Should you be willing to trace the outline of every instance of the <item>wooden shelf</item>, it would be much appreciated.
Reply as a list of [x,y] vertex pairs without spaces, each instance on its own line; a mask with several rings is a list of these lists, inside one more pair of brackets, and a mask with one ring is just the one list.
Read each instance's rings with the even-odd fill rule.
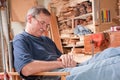
[[[74,30],[77,24],[78,26],[79,24],[79,20],[79,19],[83,19],[83,21],[85,20],[88,22],[86,23],[81,23],[80,25],[82,25],[87,28],[88,28],[94,33],[105,31],[106,30],[111,28],[109,27],[116,25],[115,21],[113,21],[113,19],[118,20],[120,19],[120,16],[117,16],[116,12],[117,8],[116,10],[117,5],[119,8],[117,9],[120,9],[120,2],[117,2],[117,0],[112,0],[110,1],[112,2],[107,5],[105,4],[109,2],[109,0],[89,0],[91,5],[92,5],[92,11],[89,12],[91,13],[88,13],[83,14],[76,11],[74,11],[75,8],[78,8],[79,4],[83,4],[84,1],[89,1],[87,0],[69,0],[65,5],[59,4],[59,6],[56,6],[57,11],[58,11],[57,15],[58,15],[60,19],[59,20],[61,21],[58,21],[59,26],[58,29],[59,27],[60,38],[62,42],[63,48],[65,48],[67,53],[67,50],[70,51],[72,47],[80,47],[84,45],[78,45],[82,43],[79,42],[82,38],[78,37],[72,37],[70,36],[75,36],[74,34]],[[110,12],[110,22],[102,22],[102,17],[105,17],[100,14],[104,11],[106,11],[109,10]],[[72,7],[73,11],[73,15],[71,14],[66,15],[66,13],[61,12],[60,14],[60,11],[62,11],[62,9],[66,9],[64,11],[70,12],[72,11],[68,9],[71,9]],[[90,16],[92,16],[92,19],[87,18]],[[74,12],[76,12],[76,14],[74,14]],[[79,9],[78,11],[80,10],[80,6]],[[66,16],[64,16],[65,13]],[[71,8],[69,8],[70,6]],[[87,10],[85,11],[87,12]],[[75,45],[76,43],[77,45]],[[114,6],[116,7],[113,7]],[[83,15],[80,15],[81,14]],[[77,16],[78,15],[80,16]],[[77,17],[74,17],[75,16]],[[117,18],[114,18],[115,17]],[[70,30],[71,29],[73,30]],[[77,43],[78,41],[78,44]]]
[[94,13],[86,13],[88,14],[84,14],[73,18],[74,19],[84,19],[88,16],[92,15]]
[[80,39],[80,37],[61,37],[61,39]]
[[120,19],[120,15],[115,18],[116,19]]
[[84,45],[82,44],[80,45],[72,45],[62,46],[66,48],[78,47],[84,47]]
[[75,17],[66,19],[66,20],[59,21],[59,23],[63,23],[71,20],[78,19],[84,19],[88,16],[92,15],[94,13],[88,13]]
[[71,18],[68,19],[59,21],[59,23],[63,23],[71,20]]
[[65,33],[63,34],[70,34],[74,32],[72,31],[67,32],[63,31],[65,32],[61,32],[61,34]]

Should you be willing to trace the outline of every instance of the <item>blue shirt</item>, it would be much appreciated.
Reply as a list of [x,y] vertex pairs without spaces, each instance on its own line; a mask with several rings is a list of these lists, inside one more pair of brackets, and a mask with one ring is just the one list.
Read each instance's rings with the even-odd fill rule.
[[60,57],[62,53],[58,50],[55,44],[52,40],[47,37],[43,36],[39,37],[34,37],[36,36],[31,35],[24,31],[23,33],[19,34],[16,36],[15,37],[13,40],[13,47],[14,51],[13,49],[14,57],[14,64],[16,71],[20,73],[21,69],[27,64],[33,61],[34,60],[41,60],[50,61],[55,60],[59,57]]

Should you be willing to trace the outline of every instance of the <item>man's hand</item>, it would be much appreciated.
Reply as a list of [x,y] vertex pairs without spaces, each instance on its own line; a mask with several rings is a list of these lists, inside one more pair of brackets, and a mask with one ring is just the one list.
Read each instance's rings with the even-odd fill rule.
[[70,67],[75,67],[77,63],[74,61],[73,56],[74,55],[65,54],[63,55],[61,55],[59,59],[58,57],[58,60],[63,62],[61,63],[63,64],[65,68]]

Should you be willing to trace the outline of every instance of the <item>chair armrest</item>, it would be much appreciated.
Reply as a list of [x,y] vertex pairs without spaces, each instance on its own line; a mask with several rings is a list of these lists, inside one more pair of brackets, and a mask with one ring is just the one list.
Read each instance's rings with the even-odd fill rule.
[[[66,76],[71,74],[69,73],[71,72],[39,72],[41,73],[37,73],[33,75],[40,76],[60,76],[61,78],[61,80],[66,80]],[[6,73],[10,76],[19,76],[18,72],[8,72]],[[1,71],[0,76],[4,76],[4,72],[2,72]],[[17,79],[16,78],[16,80],[17,80]]]
[[36,75],[41,75],[54,76],[66,76],[71,74],[68,72],[40,72],[42,73],[33,74]]
[[[40,75],[51,76],[66,76],[71,74],[68,72],[41,72],[39,73],[33,74],[38,76]],[[9,75],[20,75],[16,72],[8,72]],[[0,72],[0,74],[1,74],[1,73]],[[3,72],[3,74],[4,74],[4,73]]]

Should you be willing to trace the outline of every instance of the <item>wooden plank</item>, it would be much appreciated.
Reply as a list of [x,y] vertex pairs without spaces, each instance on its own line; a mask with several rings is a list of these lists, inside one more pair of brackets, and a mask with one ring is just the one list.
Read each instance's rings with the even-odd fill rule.
[[58,49],[63,53],[63,50],[61,41],[58,27],[56,16],[54,12],[50,9],[51,15],[51,25],[50,26],[52,27],[50,27],[52,39],[55,43]]

